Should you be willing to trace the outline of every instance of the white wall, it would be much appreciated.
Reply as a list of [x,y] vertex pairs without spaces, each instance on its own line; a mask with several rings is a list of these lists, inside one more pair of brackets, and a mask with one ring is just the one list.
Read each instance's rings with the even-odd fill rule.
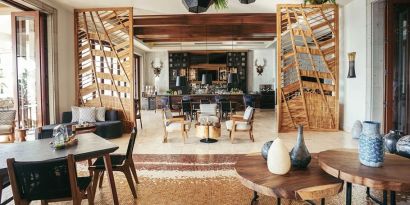
[[[248,58],[248,69],[247,73],[248,77],[248,92],[259,92],[259,84],[275,84],[276,76],[276,56],[275,49],[269,48],[267,49],[256,49],[249,51]],[[262,65],[265,58],[266,60],[266,64],[262,75],[258,75],[256,70],[255,61],[258,60],[258,65]]]
[[[169,88],[169,71],[168,56],[168,52],[166,51],[163,51],[159,52],[147,52],[145,55],[145,66],[144,66],[142,74],[143,78],[143,87],[148,86],[146,85],[155,86],[158,88],[158,93],[165,93]],[[159,59],[162,63],[163,61],[163,67],[159,76],[160,77],[155,77],[151,64],[152,61],[158,61]]]
[[[340,100],[342,117],[341,122],[344,130],[350,132],[352,125],[357,119],[362,121],[367,119],[366,112],[369,103],[366,100],[368,95],[366,87],[367,83],[367,75],[370,75],[367,64],[367,19],[367,9],[365,0],[354,0],[341,9],[342,23],[341,21],[340,56],[340,92],[341,90]],[[352,78],[350,79],[346,78],[348,70],[347,52],[356,52],[356,78]]]

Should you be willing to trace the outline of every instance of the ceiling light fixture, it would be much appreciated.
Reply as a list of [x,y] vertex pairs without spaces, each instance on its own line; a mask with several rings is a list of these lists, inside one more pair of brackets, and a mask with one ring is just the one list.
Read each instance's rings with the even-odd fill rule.
[[255,2],[257,0],[238,0],[241,2],[239,3],[246,4],[250,4]]
[[182,0],[182,1],[184,5],[188,10],[189,12],[194,13],[202,13],[207,11],[208,9],[214,2],[213,0]]

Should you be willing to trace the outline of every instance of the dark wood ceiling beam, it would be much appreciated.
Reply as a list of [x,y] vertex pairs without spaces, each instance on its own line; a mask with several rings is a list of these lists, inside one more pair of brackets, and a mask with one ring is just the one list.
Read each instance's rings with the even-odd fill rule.
[[[235,37],[234,36],[233,41],[272,41],[276,38],[274,37]],[[181,39],[179,38],[170,38],[162,37],[158,37],[156,38],[148,38],[144,39],[144,42],[148,43],[157,42],[181,42]],[[210,37],[209,39],[208,37],[208,42],[217,41],[232,41],[232,38],[230,37]],[[189,37],[182,40],[184,42],[205,42],[204,38],[193,37]]]
[[210,14],[180,15],[156,15],[134,16],[134,27],[152,27],[157,26],[161,27],[170,26],[181,26],[204,25],[228,25],[251,24],[276,24],[276,13],[257,14],[249,13],[245,14]]
[[192,36],[240,36],[244,35],[246,36],[254,34],[258,34],[275,35],[276,31],[276,27],[272,26],[260,25],[247,25],[227,26],[213,25],[211,26],[202,26],[180,27],[143,27],[135,29],[134,33],[137,37],[141,37],[153,35],[158,35],[162,36],[165,35],[178,37],[182,38]]

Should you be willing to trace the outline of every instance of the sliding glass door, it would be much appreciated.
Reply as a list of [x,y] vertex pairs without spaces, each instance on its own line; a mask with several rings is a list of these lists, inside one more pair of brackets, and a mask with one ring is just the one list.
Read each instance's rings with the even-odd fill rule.
[[44,40],[44,27],[40,20],[40,13],[36,11],[32,11],[28,12],[18,12],[12,13],[12,27],[13,49],[13,63],[16,74],[16,92],[15,100],[17,103],[18,122],[17,127],[32,130],[36,127],[42,126],[44,121],[45,107],[48,100],[45,96],[46,92],[45,78],[46,74],[45,69],[47,63],[44,62],[46,53],[42,44],[46,44]]

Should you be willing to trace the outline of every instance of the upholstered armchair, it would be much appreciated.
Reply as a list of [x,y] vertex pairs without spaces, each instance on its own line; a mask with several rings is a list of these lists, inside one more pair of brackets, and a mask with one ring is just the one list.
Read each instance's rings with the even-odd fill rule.
[[236,131],[237,132],[248,132],[251,141],[254,142],[253,131],[253,125],[255,109],[252,107],[247,107],[243,116],[237,115],[235,115],[231,116],[230,120],[226,121],[226,125],[227,129],[229,132],[229,136],[231,140],[232,144],[234,139]]
[[15,125],[16,111],[14,110],[0,110],[0,135],[8,135],[9,139],[9,141],[14,142],[14,135]]
[[200,110],[197,115],[198,115],[198,122],[208,121],[214,123],[219,123],[220,121],[219,117],[217,115],[217,104],[200,104]]
[[173,116],[171,110],[169,109],[164,109],[162,115],[163,115],[164,135],[163,143],[166,143],[168,138],[168,134],[171,132],[180,132],[184,142],[184,144],[186,139],[188,136],[188,132],[190,129],[190,121],[185,121],[185,116]]

